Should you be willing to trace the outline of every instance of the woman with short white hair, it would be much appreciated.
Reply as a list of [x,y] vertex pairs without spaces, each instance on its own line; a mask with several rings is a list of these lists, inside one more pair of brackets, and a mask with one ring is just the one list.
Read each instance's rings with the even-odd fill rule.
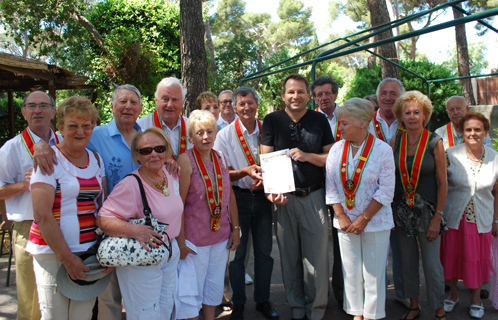
[[385,317],[385,261],[388,251],[390,230],[394,226],[391,205],[394,194],[394,185],[395,177],[392,151],[388,144],[376,138],[368,132],[368,126],[374,115],[370,102],[359,98],[352,98],[344,103],[342,107],[336,109],[340,130],[344,139],[334,144],[329,152],[326,167],[326,203],[333,206],[334,212],[333,226],[337,228],[344,275],[344,310],[349,314],[353,315],[355,320],[370,319],[380,319]]
[[[178,161],[181,168],[180,181],[180,193],[184,203],[184,225],[178,240],[181,252],[181,259],[185,259],[189,255],[194,265],[197,279],[198,293],[195,298],[196,306],[180,302],[177,312],[177,319],[197,319],[202,307],[205,320],[215,320],[215,308],[222,302],[223,294],[225,268],[229,250],[235,251],[240,242],[240,227],[238,223],[238,213],[235,197],[230,182],[229,174],[222,153],[212,150],[218,129],[215,117],[207,110],[195,110],[191,114],[187,124],[187,130],[194,147],[179,156]],[[195,246],[195,251],[186,244],[187,240]],[[179,283],[190,280],[179,277]]]

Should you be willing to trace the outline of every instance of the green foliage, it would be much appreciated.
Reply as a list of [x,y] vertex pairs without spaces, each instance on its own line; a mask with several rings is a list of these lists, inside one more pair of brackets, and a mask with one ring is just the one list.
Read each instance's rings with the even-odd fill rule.
[[[491,138],[493,146],[493,147],[497,152],[498,150],[498,138]],[[498,129],[492,129],[496,132],[494,133],[498,135]]]
[[[357,68],[357,73],[349,78],[343,90],[347,90],[345,95],[341,95],[341,102],[354,97],[363,97],[367,95],[375,93],[378,84],[381,80],[381,73],[380,66],[376,65],[372,70],[365,67]],[[422,76],[428,80],[451,78],[456,76],[453,72],[443,65],[425,61],[402,60],[398,64]],[[461,85],[453,81],[440,82],[430,83],[430,98],[434,106],[434,115],[445,114],[445,100],[449,97],[455,95],[463,95]],[[426,85],[423,80],[408,72],[400,70],[402,81],[406,91],[415,90],[421,91],[422,93],[427,94]]]
[[[9,139],[9,120],[7,116],[8,112],[8,98],[4,98],[0,100],[0,112],[2,116],[0,119],[0,128],[3,128],[0,131],[0,147]],[[13,103],[14,101],[14,134],[16,135],[22,132],[27,125],[27,123],[24,119],[21,112],[23,99],[19,98],[14,98]]]
[[[470,75],[477,75],[482,73],[482,71],[488,67],[489,63],[485,56],[487,48],[486,44],[483,42],[468,42],[469,64]],[[448,56],[448,60],[444,62],[444,65],[457,74],[458,72],[458,62],[456,46],[453,46],[453,48],[447,51]]]

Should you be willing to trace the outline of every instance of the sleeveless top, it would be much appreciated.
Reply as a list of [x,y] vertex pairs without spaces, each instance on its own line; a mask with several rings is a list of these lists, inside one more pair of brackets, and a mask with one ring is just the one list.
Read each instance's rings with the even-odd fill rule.
[[[185,200],[184,213],[184,222],[185,238],[197,246],[204,246],[213,245],[229,239],[231,229],[228,212],[228,206],[230,195],[230,180],[228,171],[225,165],[224,159],[219,153],[215,151],[218,156],[222,171],[224,186],[222,210],[220,220],[220,229],[215,232],[211,231],[210,226],[210,209],[207,202],[205,188],[202,176],[195,161],[192,148],[185,152],[189,157],[192,168],[192,173],[188,193]],[[213,162],[204,160],[209,175],[215,184],[214,176]]]

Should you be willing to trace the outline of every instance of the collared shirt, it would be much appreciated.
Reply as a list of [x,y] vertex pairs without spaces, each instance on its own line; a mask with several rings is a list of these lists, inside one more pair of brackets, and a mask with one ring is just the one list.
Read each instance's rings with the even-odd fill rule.
[[[448,137],[446,129],[447,124],[435,130],[435,133],[439,135],[442,139],[444,148],[445,150],[448,149],[449,145]],[[455,146],[463,143],[463,133],[459,135],[457,133],[454,127],[453,128],[453,134],[454,138]],[[484,139],[483,144],[493,148],[492,142],[490,138],[488,133],[486,137]]]
[[[395,121],[390,125],[388,125],[386,121],[382,118],[379,111],[377,114],[376,118],[381,126],[386,139],[386,143],[390,143],[391,138],[396,135],[399,124],[397,120],[393,120]],[[375,130],[374,121],[372,120],[369,125],[369,127],[368,131],[374,135],[376,138],[377,136]]]
[[[328,205],[337,204],[341,204],[344,209],[345,214],[353,221],[358,217],[362,215],[373,199],[382,204],[381,209],[373,216],[365,229],[365,232],[371,232],[389,230],[394,226],[393,216],[391,206],[394,197],[395,177],[395,164],[392,150],[389,145],[379,139],[375,139],[373,148],[363,171],[358,189],[356,190],[355,203],[355,207],[349,211],[346,205],[346,198],[343,187],[341,177],[341,167],[342,156],[345,140],[341,140],[333,145],[329,152],[326,164],[326,202]],[[349,152],[348,165],[348,179],[351,179],[359,160],[365,141],[364,141],[353,158],[351,151]],[[335,228],[340,228],[337,218],[334,216],[333,223]]]
[[[9,184],[13,184],[25,181],[25,172],[29,169],[33,168],[33,161],[22,140],[22,134],[19,134],[5,143],[0,150],[0,187]],[[5,200],[7,215],[9,220],[18,222],[26,220],[33,220],[33,211],[32,204],[31,193],[29,190]],[[51,136],[48,142],[51,147],[57,144],[53,131],[51,129]],[[28,128],[35,144],[43,140],[36,135]],[[63,138],[58,133],[59,141]]]
[[[215,141],[214,149],[222,152],[225,156],[228,166],[236,170],[239,170],[249,166],[239,141],[235,128],[235,121],[219,132]],[[260,132],[257,123],[254,131],[250,135],[241,121],[240,126],[255,160],[259,164],[259,156],[258,152],[259,136]],[[232,182],[232,185],[237,186],[241,188],[248,189],[252,188],[253,179],[248,176]]]
[[[163,129],[170,139],[172,150],[176,158],[178,156],[179,144],[179,135],[181,127],[181,122],[180,117],[184,117],[185,125],[189,119],[180,115],[174,128],[170,129],[164,122],[161,118],[161,122]],[[153,118],[153,113],[152,113],[142,118],[137,120],[137,122],[144,131],[149,128],[154,127]],[[193,144],[189,142],[188,135],[187,131],[187,150],[193,147]]]
[[[332,119],[329,119],[326,113],[323,112],[321,108],[318,108],[318,111],[326,116],[331,128],[332,134],[334,135],[334,139],[336,139],[335,133],[336,135],[336,130],[339,124],[338,122],[338,118],[335,112],[336,109],[334,109]],[[335,103],[335,108],[341,107],[336,104]]]
[[[108,194],[110,194],[116,184],[124,178],[128,174],[138,168],[140,165],[135,164],[132,160],[130,147],[116,125],[114,118],[108,124],[94,128],[90,141],[87,147],[90,150],[98,152],[104,165],[107,183]],[[133,128],[139,132],[143,131],[141,128],[136,122]]]
[[[221,115],[221,113],[218,120],[217,121],[218,126],[219,124],[220,130],[223,129],[229,125],[231,124],[227,122],[226,122]],[[235,113],[235,117],[233,121],[232,120],[232,124],[238,117],[237,113],[236,115]]]

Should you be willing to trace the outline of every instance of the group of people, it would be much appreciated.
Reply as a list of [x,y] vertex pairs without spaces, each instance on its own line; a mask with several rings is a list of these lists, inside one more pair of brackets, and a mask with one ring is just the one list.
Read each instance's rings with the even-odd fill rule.
[[[333,220],[332,236],[334,249],[332,288],[336,300],[355,320],[385,318],[386,282],[386,260],[391,247],[396,298],[409,309],[402,319],[416,319],[422,314],[419,305],[419,248],[426,282],[429,310],[442,320],[458,301],[458,278],[473,291],[469,315],[479,319],[485,314],[480,297],[480,286],[490,279],[491,237],[498,233],[498,186],[498,158],[487,135],[490,122],[480,113],[470,112],[464,97],[450,97],[446,104],[451,123],[431,133],[426,128],[432,113],[432,102],[419,91],[405,92],[400,80],[388,78],[380,82],[374,99],[352,98],[339,107],[335,102],[339,90],[336,80],[326,76],[318,77],[310,86],[306,78],[292,73],[283,82],[282,98],[286,108],[268,114],[263,121],[258,120],[259,96],[249,87],[222,91],[219,96],[204,91],[188,119],[181,114],[186,90],[174,76],[160,80],[155,95],[156,111],[140,119],[143,97],[133,85],[117,86],[111,100],[112,122],[97,127],[98,111],[86,97],[70,97],[56,108],[53,99],[41,91],[32,92],[24,99],[22,112],[29,126],[0,149],[0,198],[5,199],[9,219],[14,221],[13,243],[17,267],[18,319],[90,319],[96,311],[99,319],[121,319],[122,300],[128,319],[197,319],[202,308],[204,320],[214,320],[216,306],[222,304],[227,261],[232,297],[232,320],[242,320],[247,299],[245,291],[246,257],[251,244],[254,252],[254,299],[257,309],[267,320],[280,318],[270,301],[270,286],[273,267],[272,248],[272,226],[279,248],[284,288],[293,319],[323,319],[329,298],[329,213]],[[98,297],[98,308],[94,308],[95,298],[83,301],[66,297],[58,288],[57,275],[62,265],[72,280],[83,287],[90,271],[83,254],[97,243],[96,227],[109,236],[135,239],[147,250],[171,243],[171,254],[155,266],[105,268],[111,279]],[[288,149],[294,174],[295,192],[265,194],[259,154]],[[154,218],[170,227],[163,234],[128,220],[143,217],[144,206],[138,181],[130,173],[139,177]],[[56,113],[59,135],[49,126]],[[318,104],[316,111],[306,108],[311,98]],[[445,279],[449,280],[451,294],[445,299]]]

